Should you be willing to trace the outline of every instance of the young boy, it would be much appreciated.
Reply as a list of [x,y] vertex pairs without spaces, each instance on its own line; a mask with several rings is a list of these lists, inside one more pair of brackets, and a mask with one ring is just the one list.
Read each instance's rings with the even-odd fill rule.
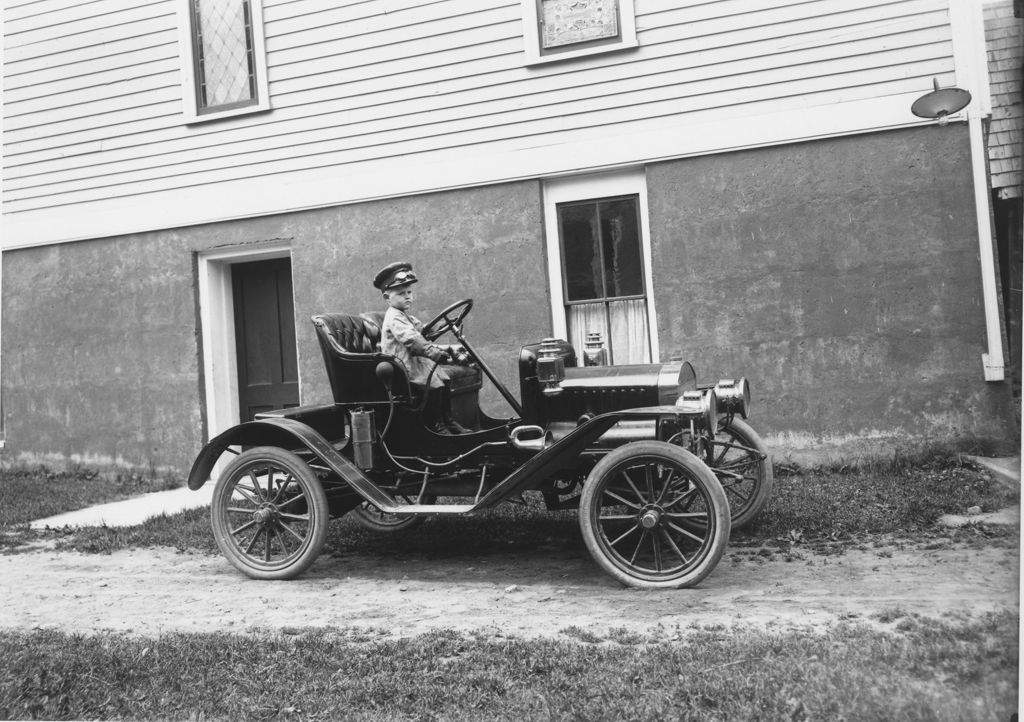
[[373,283],[381,292],[388,305],[381,329],[381,352],[393,355],[404,363],[409,375],[409,381],[427,394],[427,399],[424,409],[424,422],[433,432],[441,434],[460,434],[469,432],[449,417],[446,381],[450,378],[441,365],[449,360],[448,350],[427,340],[422,334],[422,323],[408,312],[413,304],[414,296],[412,287],[418,280],[409,262],[396,262],[387,266],[376,274]]

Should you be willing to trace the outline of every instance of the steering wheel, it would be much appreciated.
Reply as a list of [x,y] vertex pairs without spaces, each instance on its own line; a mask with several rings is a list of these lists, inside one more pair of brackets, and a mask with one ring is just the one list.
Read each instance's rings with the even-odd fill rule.
[[445,333],[460,328],[462,322],[473,308],[473,300],[468,298],[453,303],[439,313],[423,326],[422,334],[428,341],[434,341]]

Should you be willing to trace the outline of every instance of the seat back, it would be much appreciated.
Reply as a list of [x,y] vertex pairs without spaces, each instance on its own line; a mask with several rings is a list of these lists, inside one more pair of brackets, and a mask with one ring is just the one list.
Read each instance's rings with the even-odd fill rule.
[[393,368],[392,383],[392,393],[397,399],[410,400],[410,391],[407,372],[403,364],[395,356],[379,352],[380,325],[371,318],[339,313],[325,313],[312,316],[335,403],[367,403],[388,401],[387,390],[377,376],[376,369],[381,362],[390,362]]
[[366,329],[368,334],[373,338],[376,345],[376,349],[380,350],[381,331],[386,313],[382,312],[364,312],[359,315],[366,323]]

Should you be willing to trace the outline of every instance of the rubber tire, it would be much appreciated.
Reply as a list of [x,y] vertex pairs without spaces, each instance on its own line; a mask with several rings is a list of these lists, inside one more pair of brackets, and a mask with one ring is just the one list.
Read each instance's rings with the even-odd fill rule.
[[[360,526],[370,531],[385,533],[391,533],[416,528],[424,522],[426,517],[422,515],[405,515],[389,514],[397,519],[393,522],[382,522],[376,514],[380,512],[376,506],[377,512],[372,512],[366,509],[370,502],[363,502],[352,509],[349,513]],[[436,502],[436,497],[424,497],[422,504],[432,504]]]
[[[716,433],[716,442],[721,434],[726,433],[726,428],[740,444],[755,449],[766,457],[758,464],[758,471],[753,491],[746,503],[738,507],[734,505],[727,489],[726,496],[729,500],[731,511],[731,525],[733,530],[743,529],[752,523],[768,503],[774,483],[772,458],[760,437],[748,423],[734,417],[728,427],[720,428]],[[723,479],[719,479],[725,489],[726,484]]]
[[[729,507],[723,490],[718,480],[707,466],[693,454],[670,443],[658,441],[640,441],[624,445],[607,454],[593,469],[584,483],[579,510],[579,521],[584,541],[591,555],[603,570],[625,585],[645,589],[674,589],[691,587],[702,581],[718,564],[727,546],[731,529]],[[631,571],[609,553],[598,523],[601,507],[601,498],[605,481],[632,460],[642,458],[661,459],[683,470],[690,481],[701,490],[709,502],[712,524],[710,542],[705,541],[697,565],[672,578],[654,579],[635,570]]]
[[[319,556],[325,541],[330,520],[330,513],[326,495],[314,472],[295,453],[276,447],[256,447],[243,452],[226,467],[216,483],[211,508],[211,521],[216,542],[221,551],[231,564],[251,578],[266,580],[282,580],[294,578],[306,570]],[[231,533],[231,525],[227,518],[227,512],[237,480],[251,469],[267,468],[268,464],[291,475],[306,497],[310,528],[298,550],[281,562],[268,564],[246,553],[235,541]]]

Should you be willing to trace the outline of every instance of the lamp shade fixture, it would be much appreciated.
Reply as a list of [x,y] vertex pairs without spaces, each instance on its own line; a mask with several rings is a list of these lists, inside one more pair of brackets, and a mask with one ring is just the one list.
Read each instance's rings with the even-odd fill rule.
[[934,90],[918,98],[911,106],[911,111],[915,116],[937,120],[940,125],[946,125],[948,121],[948,116],[961,110],[969,104],[972,98],[971,94],[967,91],[956,87],[940,88],[937,78],[933,78]]

